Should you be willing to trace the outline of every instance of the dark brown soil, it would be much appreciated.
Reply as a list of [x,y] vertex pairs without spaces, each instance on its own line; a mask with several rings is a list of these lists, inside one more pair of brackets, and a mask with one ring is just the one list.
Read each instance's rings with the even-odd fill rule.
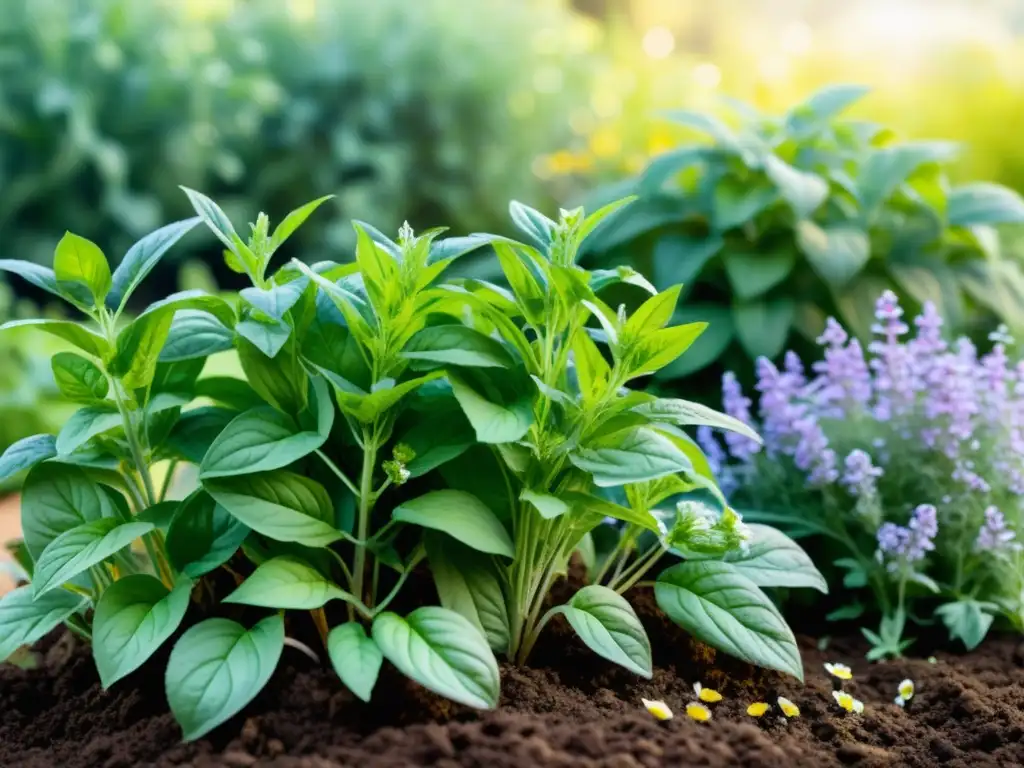
[[[274,766],[280,768],[317,768],[437,765],[501,767],[602,766],[609,768],[698,765],[713,766],[1024,766],[1024,651],[1017,638],[996,638],[966,656],[939,652],[937,663],[914,659],[869,665],[861,641],[835,639],[823,653],[812,639],[802,638],[807,684],[757,671],[696,643],[653,611],[649,596],[639,595],[640,613],[652,637],[657,671],[652,681],[643,680],[598,659],[584,648],[560,620],[551,626],[529,669],[503,668],[503,707],[492,713],[477,713],[444,701],[406,682],[387,666],[370,705],[364,705],[344,691],[332,672],[286,647],[277,675],[257,700],[240,715],[195,744],[184,744],[163,699],[161,660],[106,692],[101,691],[88,650],[68,635],[54,635],[38,645],[39,667],[30,671],[7,666],[0,670],[0,767],[125,768],[140,766]],[[834,704],[823,661],[843,661],[854,667],[855,679],[847,688],[866,703],[863,716],[843,715]],[[710,723],[698,724],[683,714],[697,680],[724,693]],[[748,702],[772,699],[781,694],[800,705],[802,716],[784,723],[775,714],[758,721],[744,714]],[[671,721],[659,724],[641,707],[640,697],[664,699],[678,715]],[[916,681],[918,693],[909,712],[892,704],[898,682],[906,676]]]

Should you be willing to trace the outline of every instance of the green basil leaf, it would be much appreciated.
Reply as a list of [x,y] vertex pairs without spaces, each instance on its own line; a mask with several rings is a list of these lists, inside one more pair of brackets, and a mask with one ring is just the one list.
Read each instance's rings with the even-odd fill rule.
[[632,411],[657,422],[664,422],[680,426],[698,426],[703,425],[735,432],[760,443],[762,439],[751,427],[735,418],[698,403],[674,398],[657,398],[633,407]]
[[400,436],[399,441],[411,447],[415,453],[415,458],[407,465],[411,478],[419,477],[458,457],[475,444],[475,435],[472,427],[460,410],[436,409],[432,408],[417,414],[417,420],[409,430]]
[[[33,285],[53,295],[63,299],[67,298],[58,286],[57,279],[53,270],[47,267],[29,261],[9,259],[0,259],[0,271],[5,271],[17,275]],[[84,293],[83,299],[88,299],[88,293]]]
[[540,247],[546,249],[551,243],[556,224],[542,213],[517,201],[512,201],[509,205],[509,211],[513,221],[520,230],[526,234]]
[[72,401],[89,403],[104,399],[109,389],[107,378],[99,368],[86,358],[71,352],[60,352],[51,357],[51,366],[56,384],[62,395]]
[[700,337],[708,327],[707,322],[695,322],[661,329],[649,334],[645,334],[633,348],[629,360],[629,378],[633,378],[657,373],[681,357]]
[[263,406],[246,412],[235,418],[214,441],[202,461],[199,478],[204,479],[258,472],[283,468],[318,449],[325,442],[327,435],[316,432],[300,431],[291,417],[269,406]]
[[760,587],[786,587],[793,588],[804,587],[816,589],[828,595],[827,581],[814,565],[812,560],[799,545],[779,530],[767,525],[751,523],[749,527],[752,537],[747,550],[728,554],[725,559],[733,568]]
[[401,399],[426,383],[439,378],[442,374],[438,371],[400,383],[380,388],[371,393],[352,391],[352,385],[326,369],[319,370],[334,387],[335,395],[339,408],[345,413],[364,423],[371,423],[384,413],[398,404]]
[[310,610],[320,608],[333,599],[342,599],[351,602],[354,598],[329,581],[314,567],[294,556],[278,556],[263,562],[237,589],[224,598],[223,602],[271,608],[298,610]]
[[262,620],[249,631],[235,622],[221,618],[208,619],[189,629],[176,643],[170,655],[165,677],[166,692],[171,711],[182,728],[185,741],[197,739],[236,714],[254,698],[266,684],[275,670],[284,646],[284,621],[280,614]]
[[172,321],[166,341],[159,355],[159,362],[174,362],[206,357],[233,348],[234,334],[212,314],[201,310],[184,309],[176,312]]
[[169,333],[174,314],[171,310],[142,314],[119,333],[117,341],[117,350],[110,367],[112,373],[120,377],[127,388],[132,389],[145,388],[153,379],[160,354]]
[[193,409],[181,414],[162,446],[162,451],[172,456],[183,459],[194,464],[200,464],[214,441],[228,424],[238,415],[236,411],[214,406]]
[[803,680],[803,671],[799,651],[792,632],[774,604],[750,579],[736,571],[731,564],[713,561],[688,561],[669,568],[660,574],[655,584],[655,595],[659,606],[669,617],[699,640],[750,663],[781,671]]
[[266,289],[253,287],[242,289],[239,294],[246,302],[276,321],[283,321],[288,313],[301,298],[309,282],[307,278],[302,278]]
[[529,489],[524,489],[520,495],[520,499],[529,503],[535,508],[544,519],[553,519],[569,512],[571,506],[562,499],[554,495],[536,492]]
[[453,324],[427,327],[416,333],[406,345],[402,352],[403,357],[413,361],[412,367],[422,370],[423,364],[452,365],[471,367],[508,368],[513,366],[512,357],[501,343],[486,335],[466,326]]
[[107,688],[144,664],[179,627],[188,609],[192,584],[187,578],[180,581],[169,591],[158,579],[147,574],[134,574],[120,578],[104,591],[97,604],[93,619],[93,653],[103,687]]
[[166,542],[167,553],[173,568],[194,579],[213,570],[229,560],[243,543],[250,529],[217,504],[207,493],[200,491],[193,494],[179,505],[168,527]]
[[442,607],[426,606],[415,610],[405,618],[390,612],[381,613],[373,620],[372,636],[385,658],[404,674],[434,692],[465,705],[482,709],[493,709],[497,704],[500,692],[499,672],[496,660],[483,635],[463,616]]
[[46,462],[36,466],[29,472],[22,490],[21,509],[22,532],[26,546],[34,560],[38,559],[49,544],[63,533],[84,523],[98,520],[104,517],[113,517],[117,514],[110,497],[79,467]]
[[107,340],[83,326],[75,322],[62,320],[26,319],[8,321],[0,326],[0,331],[25,327],[31,327],[65,340],[88,354],[98,358],[103,358],[106,354],[108,349]]
[[369,702],[383,662],[383,654],[373,639],[367,636],[363,627],[358,622],[348,622],[332,629],[327,636],[327,650],[333,666],[340,679],[362,701]]
[[528,397],[519,398],[510,403],[499,403],[485,397],[461,375],[448,371],[448,378],[452,386],[453,392],[463,411],[475,430],[478,441],[486,443],[502,443],[519,441],[527,432],[533,421],[532,405]]
[[137,538],[155,529],[151,522],[122,522],[116,518],[108,517],[84,523],[61,534],[48,545],[36,561],[33,583],[34,594],[40,595],[58,587],[128,546]]
[[578,449],[569,455],[570,461],[578,468],[593,475],[593,482],[600,487],[609,487],[655,479],[667,475],[690,470],[693,464],[670,439],[644,426],[615,433]]
[[265,320],[250,316],[250,317],[237,323],[235,330],[237,334],[249,342],[268,358],[275,358],[291,338],[292,329],[286,322],[271,319]]
[[220,207],[212,200],[204,194],[185,187],[181,187],[196,211],[204,222],[224,245],[230,250],[234,250],[236,241],[238,237],[229,219]]
[[111,291],[106,298],[107,308],[116,312],[122,309],[133,292],[157,264],[166,252],[179,240],[196,226],[200,220],[198,216],[166,225],[143,237],[130,248],[113,274]]
[[324,546],[340,539],[343,535],[333,526],[334,507],[329,495],[323,486],[313,480],[285,470],[272,471],[233,477],[213,478],[202,483],[208,493],[232,515],[251,529],[278,541],[293,541],[313,547]]
[[323,203],[333,198],[335,195],[326,195],[310,202],[290,212],[275,229],[271,237],[270,248],[271,253],[277,250],[284,241],[299,228],[312,213]]
[[123,428],[123,421],[121,415],[114,403],[105,402],[79,409],[67,420],[56,438],[56,447],[58,454],[65,455],[70,454],[94,437],[119,428]]
[[1015,191],[1000,185],[984,182],[978,182],[955,187],[949,192],[947,216],[950,226],[968,226],[1002,224],[1010,223],[1015,224],[1024,223],[1024,199]]
[[428,532],[424,536],[424,542],[431,570],[442,606],[458,613],[467,619],[484,634],[494,653],[504,653],[508,649],[511,632],[507,598],[502,571],[494,559],[462,544],[444,533]]
[[622,596],[605,586],[592,585],[583,588],[574,594],[569,603],[555,608],[553,612],[563,614],[578,635],[589,648],[599,655],[637,674],[649,679],[653,673],[651,647],[645,631],[634,610]]
[[54,272],[58,283],[64,282],[79,283],[88,287],[98,305],[102,304],[111,287],[111,272],[105,256],[98,246],[86,239],[67,231],[57,245],[54,256]]
[[35,598],[31,584],[10,591],[0,599],[0,661],[4,661],[20,647],[32,645],[88,603],[88,598],[63,590],[56,590]]
[[289,339],[275,359],[270,359],[257,347],[244,338],[238,341],[238,355],[249,386],[258,393],[263,400],[283,412],[296,415],[306,407],[308,392],[308,376],[294,347],[295,339]]
[[13,442],[0,456],[0,483],[4,482],[19,472],[29,469],[40,463],[57,455],[56,446],[56,439],[50,435],[35,435]]
[[478,551],[509,557],[514,557],[514,546],[506,529],[490,509],[476,497],[466,492],[448,489],[431,492],[403,503],[396,507],[392,514],[394,520],[442,531]]
[[648,511],[626,507],[584,492],[568,491],[561,494],[561,498],[572,507],[574,513],[581,516],[587,515],[593,518],[595,525],[606,517],[611,517],[635,525],[660,535],[660,530],[657,519]]

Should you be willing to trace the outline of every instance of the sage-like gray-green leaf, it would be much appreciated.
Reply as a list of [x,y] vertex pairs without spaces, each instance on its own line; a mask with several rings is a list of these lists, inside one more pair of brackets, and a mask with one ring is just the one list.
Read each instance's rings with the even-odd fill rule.
[[575,593],[569,603],[557,607],[555,611],[564,615],[577,634],[589,648],[599,655],[643,677],[650,678],[653,672],[651,647],[645,631],[634,610],[622,596],[607,587],[599,585],[589,585]]
[[88,598],[65,590],[56,590],[35,598],[31,584],[14,589],[0,599],[0,662],[5,660],[20,647],[31,645],[43,637],[65,620],[88,603]]
[[332,629],[327,636],[327,650],[333,666],[343,683],[362,701],[369,702],[383,662],[383,654],[373,639],[367,636],[363,626],[356,622],[348,622]]
[[156,578],[147,574],[132,574],[119,579],[104,591],[97,604],[93,619],[93,653],[102,684],[106,688],[137,669],[175,632],[183,619],[188,608],[192,582],[186,578],[179,581],[171,591]]
[[372,636],[385,658],[407,676],[436,693],[468,706],[492,710],[497,704],[500,692],[499,670],[495,658],[482,633],[465,618],[451,610],[436,606],[425,606],[414,611],[405,618],[390,612],[379,614],[373,622]]
[[660,574],[655,584],[655,595],[659,606],[671,619],[703,642],[750,663],[781,671],[803,680],[803,671],[799,651],[792,632],[775,606],[756,584],[728,563],[717,561],[688,561],[669,568]]
[[221,618],[208,619],[192,627],[179,639],[171,653],[165,676],[167,698],[172,712],[182,728],[185,741],[195,740],[236,714],[260,692],[274,672],[284,646],[284,623],[282,615],[276,614],[260,621],[250,630],[235,622]]
[[126,547],[137,538],[153,530],[156,526],[147,522],[123,522],[116,518],[107,517],[84,523],[61,534],[48,545],[37,560],[32,586],[36,595],[40,595],[63,584]]

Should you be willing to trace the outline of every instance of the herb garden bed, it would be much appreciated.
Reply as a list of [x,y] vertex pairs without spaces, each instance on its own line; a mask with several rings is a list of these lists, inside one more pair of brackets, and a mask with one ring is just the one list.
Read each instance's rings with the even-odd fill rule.
[[[59,630],[40,643],[37,670],[0,667],[0,766],[87,768],[151,765],[237,766],[266,765],[294,767],[440,765],[505,766],[826,765],[1024,765],[1024,650],[1014,637],[994,637],[972,654],[937,653],[936,663],[911,658],[872,665],[862,659],[867,646],[862,639],[833,638],[824,652],[810,636],[800,638],[808,684],[748,666],[698,644],[658,613],[652,601],[641,593],[635,603],[652,640],[656,673],[650,682],[602,661],[587,650],[560,618],[528,669],[504,665],[501,708],[481,714],[429,694],[387,667],[368,706],[340,687],[328,664],[318,666],[297,651],[288,648],[270,684],[244,712],[199,741],[185,745],[162,697],[151,694],[162,687],[162,663],[147,665],[108,692],[102,692],[88,647]],[[866,703],[864,715],[843,715],[834,705],[822,663],[839,659],[855,670],[849,689]],[[713,721],[701,725],[682,714],[696,680],[721,690],[726,699],[713,706]],[[774,710],[758,722],[744,713],[749,702],[786,695],[801,708],[801,716],[783,724]],[[660,724],[643,709],[640,697],[663,699],[676,711],[675,719]],[[906,676],[917,682],[914,706],[906,712],[892,704],[896,686]]]

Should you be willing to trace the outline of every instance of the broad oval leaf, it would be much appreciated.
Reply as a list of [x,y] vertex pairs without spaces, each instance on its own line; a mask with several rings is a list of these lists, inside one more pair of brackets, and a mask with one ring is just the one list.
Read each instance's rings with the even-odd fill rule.
[[525,489],[520,495],[520,499],[527,502],[533,506],[544,519],[553,519],[569,512],[571,506],[562,499],[553,495],[533,491],[529,489]]
[[180,504],[169,525],[166,538],[167,553],[173,567],[191,578],[197,578],[227,562],[239,548],[251,530],[215,502],[213,498],[203,491],[198,491]]
[[327,650],[333,666],[345,686],[364,702],[369,702],[383,662],[383,654],[373,639],[367,636],[363,626],[356,622],[348,622],[332,629],[327,636]]
[[84,523],[115,515],[115,510],[108,495],[80,467],[43,462],[31,470],[22,489],[21,510],[21,525],[25,544],[34,560],[38,560],[47,546],[61,534]]
[[309,282],[306,277],[301,278],[266,289],[254,287],[245,288],[240,291],[240,296],[249,304],[276,321],[282,321],[302,296]]
[[235,410],[213,406],[207,406],[193,409],[181,414],[161,448],[161,453],[185,460],[194,464],[200,464],[215,439],[238,414]]
[[254,698],[267,683],[278,663],[284,644],[284,623],[282,615],[273,615],[259,622],[250,630],[235,622],[221,618],[208,619],[189,629],[176,643],[170,655],[165,677],[167,697],[171,710],[181,727],[186,742],[199,738],[237,713]]
[[95,405],[82,408],[77,411],[67,420],[56,438],[56,447],[58,454],[64,455],[70,454],[94,437],[119,428],[123,428],[122,416],[115,405],[109,402],[103,402]]
[[594,483],[601,487],[609,487],[656,479],[663,476],[689,470],[693,463],[680,451],[671,440],[651,429],[641,427],[622,431],[605,437],[570,454],[569,459],[579,469],[592,474]]
[[763,159],[766,174],[792,209],[798,219],[808,218],[824,201],[828,194],[828,183],[817,174],[795,168],[773,154],[767,154]]
[[655,595],[659,606],[671,619],[703,642],[750,663],[781,671],[803,680],[803,671],[799,651],[792,632],[774,604],[749,578],[737,572],[732,565],[718,561],[688,561],[669,568],[658,576],[655,586]]
[[41,595],[63,584],[126,547],[139,537],[154,530],[155,526],[148,522],[123,522],[116,518],[107,517],[84,523],[63,533],[51,542],[37,559],[32,586],[36,595]]
[[107,260],[102,251],[96,244],[87,239],[67,231],[57,245],[54,256],[54,272],[58,283],[79,283],[87,287],[93,295],[96,304],[102,304],[111,287],[111,273]]
[[200,469],[200,479],[253,473],[282,468],[315,451],[325,442],[327,435],[316,432],[301,431],[291,417],[269,406],[263,406],[243,413],[233,420],[214,441],[203,459]]
[[645,631],[633,608],[622,596],[607,587],[599,585],[590,585],[577,591],[568,603],[553,610],[564,615],[577,634],[589,648],[599,655],[645,678],[651,678],[653,673],[651,647]]
[[435,606],[426,606],[415,610],[405,618],[390,612],[379,614],[373,622],[372,637],[386,658],[405,675],[436,693],[468,706],[492,710],[497,704],[500,692],[499,670],[495,658],[484,637],[467,619],[451,610]]
[[63,590],[56,590],[36,598],[30,584],[15,589],[0,598],[0,662],[5,660],[20,647],[33,644],[87,604],[88,598]]
[[4,482],[19,472],[29,469],[40,463],[57,455],[56,440],[52,435],[41,434],[27,437],[12,443],[0,456],[0,483]]
[[514,557],[514,548],[511,538],[502,523],[486,505],[476,497],[463,491],[447,489],[430,492],[405,502],[394,509],[392,516],[394,520],[444,532],[478,551],[509,557]]
[[947,216],[951,226],[969,226],[1011,223],[1018,224],[1024,222],[1024,199],[1015,191],[1000,185],[982,182],[955,187],[949,192]]
[[507,652],[511,634],[509,612],[503,573],[493,558],[464,545],[445,534],[428,531],[423,538],[431,570],[442,606],[461,614],[482,632],[495,653]]
[[842,287],[861,271],[870,257],[870,243],[867,231],[854,225],[843,224],[821,227],[810,221],[800,221],[796,226],[797,243],[812,267],[825,282],[834,287]]
[[274,471],[206,480],[203,484],[208,493],[232,515],[251,529],[278,541],[293,541],[313,547],[325,546],[343,537],[333,525],[334,506],[325,488],[315,481],[285,470]]
[[93,653],[102,684],[106,688],[137,669],[174,633],[184,618],[189,605],[192,582],[187,579],[181,580],[169,591],[159,580],[149,574],[134,574],[120,578],[104,591],[97,604],[93,618]]
[[730,250],[723,254],[722,261],[735,295],[741,299],[751,299],[762,295],[788,277],[796,264],[796,255],[792,249],[783,249],[765,253],[761,252],[750,253]]
[[353,599],[327,579],[315,568],[295,556],[284,555],[272,558],[262,563],[237,589],[224,598],[223,602],[271,608],[299,610],[311,610],[323,607],[331,599]]
[[423,364],[452,365],[468,367],[509,368],[513,366],[512,357],[501,343],[483,333],[463,325],[452,324],[427,327],[416,333],[401,352],[403,357],[413,361],[412,367],[422,369]]
[[112,279],[112,287],[106,298],[107,307],[114,312],[121,310],[133,292],[157,264],[166,252],[179,240],[196,226],[200,220],[198,216],[166,225],[145,236],[130,248],[114,272]]
[[795,317],[795,304],[789,296],[733,304],[733,318],[737,337],[745,350],[753,359],[762,356],[772,359],[776,358],[783,350]]

